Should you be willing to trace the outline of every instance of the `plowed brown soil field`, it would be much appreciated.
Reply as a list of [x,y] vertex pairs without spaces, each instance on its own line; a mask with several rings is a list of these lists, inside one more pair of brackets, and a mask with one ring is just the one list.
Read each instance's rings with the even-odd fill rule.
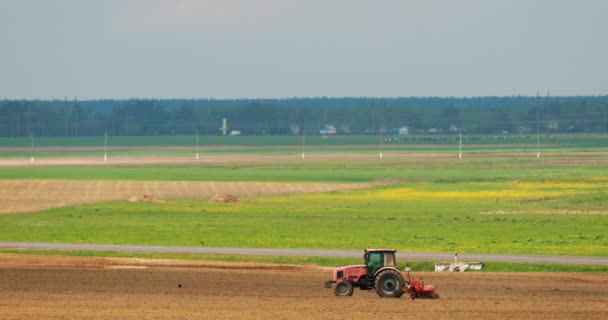
[[210,197],[217,194],[230,194],[238,196],[270,195],[326,192],[370,187],[374,184],[302,183],[250,182],[176,182],[154,181],[82,181],[60,180],[0,180],[0,214],[30,212],[57,207],[80,204],[87,204],[115,200],[133,200],[137,201],[144,198],[159,199],[182,197]]
[[380,298],[373,292],[356,291],[352,297],[343,298],[335,297],[331,291],[323,288],[323,282],[332,275],[328,268],[194,262],[156,261],[119,259],[47,257],[12,255],[0,255],[0,319],[259,319],[522,319],[605,319],[608,312],[608,274],[540,273],[419,273],[427,282],[438,285],[439,300],[417,300]]

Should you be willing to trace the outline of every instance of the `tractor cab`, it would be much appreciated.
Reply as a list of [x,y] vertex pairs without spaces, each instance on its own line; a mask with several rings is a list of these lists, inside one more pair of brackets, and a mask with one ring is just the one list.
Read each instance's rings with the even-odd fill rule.
[[392,249],[365,249],[364,254],[364,259],[367,270],[367,275],[373,275],[379,270],[383,268],[388,267],[396,268],[396,264],[395,255],[396,250]]

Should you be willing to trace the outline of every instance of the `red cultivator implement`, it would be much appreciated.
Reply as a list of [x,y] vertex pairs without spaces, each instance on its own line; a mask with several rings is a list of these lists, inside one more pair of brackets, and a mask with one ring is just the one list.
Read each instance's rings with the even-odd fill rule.
[[426,285],[421,277],[420,280],[411,280],[410,273],[411,269],[408,265],[405,270],[408,276],[408,282],[406,286],[403,290],[409,294],[412,300],[417,298],[438,299],[439,295],[435,293],[436,285]]

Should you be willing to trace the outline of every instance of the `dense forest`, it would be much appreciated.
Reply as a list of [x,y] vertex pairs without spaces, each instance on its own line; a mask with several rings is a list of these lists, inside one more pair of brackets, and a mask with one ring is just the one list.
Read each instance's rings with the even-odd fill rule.
[[545,133],[579,133],[608,132],[608,96],[564,97],[514,97],[449,98],[330,98],[254,99],[224,100],[192,99],[151,100],[147,99],[119,100],[6,100],[0,101],[0,137],[45,136],[86,136],[107,134],[117,136],[170,135],[193,134],[196,130],[205,135],[219,135],[223,117],[227,119],[229,130],[238,130],[244,135],[281,135],[318,134],[321,127],[331,124],[336,128],[337,134],[374,134],[407,127],[410,133],[428,133],[447,134],[459,131],[475,134],[524,134],[537,131],[537,126]]

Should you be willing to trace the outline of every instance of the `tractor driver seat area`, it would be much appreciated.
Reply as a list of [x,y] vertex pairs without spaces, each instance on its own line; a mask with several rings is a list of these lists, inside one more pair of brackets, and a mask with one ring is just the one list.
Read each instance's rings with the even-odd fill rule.
[[384,256],[382,253],[378,252],[369,252],[371,253],[367,253],[367,264],[368,274],[373,275],[377,271],[384,266]]

